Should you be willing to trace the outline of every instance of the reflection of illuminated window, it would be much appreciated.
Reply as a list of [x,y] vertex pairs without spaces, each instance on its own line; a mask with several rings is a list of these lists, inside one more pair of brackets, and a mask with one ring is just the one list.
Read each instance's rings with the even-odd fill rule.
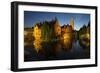
[[33,44],[36,51],[39,52],[39,50],[43,49],[42,48],[41,41],[39,38],[39,40],[35,40]]

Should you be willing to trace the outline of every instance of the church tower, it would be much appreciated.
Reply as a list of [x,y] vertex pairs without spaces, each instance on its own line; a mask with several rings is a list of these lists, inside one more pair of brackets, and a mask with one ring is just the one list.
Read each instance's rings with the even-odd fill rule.
[[71,17],[70,24],[72,26],[72,30],[74,30],[74,19],[72,18]]

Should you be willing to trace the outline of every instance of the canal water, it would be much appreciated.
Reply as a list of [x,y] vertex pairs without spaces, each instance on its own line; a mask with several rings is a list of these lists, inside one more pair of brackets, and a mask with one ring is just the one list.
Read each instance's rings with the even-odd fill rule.
[[90,45],[87,46],[87,44],[91,43],[89,42],[84,41],[80,40],[82,41],[78,40],[73,40],[73,42],[70,38],[69,40],[57,41],[46,42],[42,42],[38,40],[36,40],[27,45],[24,45],[24,60],[25,62],[32,61],[40,61],[55,60],[63,60],[78,59],[85,59],[90,58]]

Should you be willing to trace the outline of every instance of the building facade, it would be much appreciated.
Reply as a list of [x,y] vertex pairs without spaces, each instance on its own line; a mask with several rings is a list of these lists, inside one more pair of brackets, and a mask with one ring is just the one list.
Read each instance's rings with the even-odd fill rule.
[[35,40],[37,40],[41,39],[41,25],[40,24],[36,24],[34,27],[33,34]]
[[61,33],[61,27],[57,19],[55,19],[55,23],[53,24],[54,28],[54,30],[56,37],[60,37]]
[[[65,24],[62,26],[60,25],[58,20],[57,19],[56,17],[55,19],[50,21],[46,21],[46,26],[48,26],[49,30],[52,28],[54,33],[51,35],[53,35],[57,38],[55,39],[59,38],[58,39],[60,38],[65,39],[70,37],[73,32],[74,28],[74,20],[72,17],[70,21],[70,26],[68,23],[67,25]],[[35,29],[33,31],[33,35],[36,40],[39,39],[41,39],[42,33],[41,35],[42,31],[41,33],[42,29],[41,27],[44,25],[44,21],[43,23],[39,24],[41,23],[36,24],[33,29]],[[45,29],[45,31],[46,31],[46,30]],[[48,30],[47,29],[47,31],[48,31]],[[49,37],[49,36],[48,35],[48,37]]]

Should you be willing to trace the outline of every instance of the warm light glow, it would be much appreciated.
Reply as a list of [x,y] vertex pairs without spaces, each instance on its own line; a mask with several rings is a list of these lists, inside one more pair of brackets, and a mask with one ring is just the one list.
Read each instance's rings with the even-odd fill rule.
[[35,49],[37,52],[38,54],[39,50],[41,50],[42,49],[41,40],[34,40],[33,44]]
[[36,25],[34,28],[34,30],[33,35],[36,40],[42,39],[41,38],[41,29]]

